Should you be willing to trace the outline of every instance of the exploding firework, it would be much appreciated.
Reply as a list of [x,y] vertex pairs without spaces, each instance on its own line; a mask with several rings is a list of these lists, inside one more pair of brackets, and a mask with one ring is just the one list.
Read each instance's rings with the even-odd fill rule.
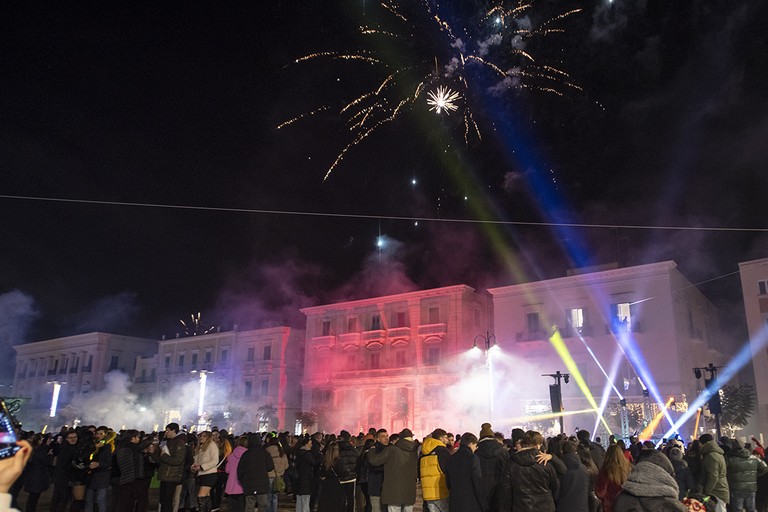
[[[349,151],[383,126],[394,121],[406,111],[423,104],[438,114],[461,110],[464,141],[481,140],[481,134],[471,107],[472,99],[485,95],[500,95],[511,90],[530,89],[560,95],[566,87],[580,89],[563,70],[539,62],[527,47],[531,39],[564,31],[557,23],[581,10],[576,9],[556,14],[537,24],[531,21],[532,3],[497,1],[490,7],[466,7],[470,2],[456,2],[448,9],[435,0],[383,0],[379,13],[369,15],[370,23],[359,28],[359,33],[371,43],[370,49],[344,52],[321,51],[295,59],[296,64],[321,60],[363,65],[378,78],[372,86],[335,110],[345,118],[352,140],[343,147],[327,170],[324,180],[338,167]],[[282,123],[278,128],[282,128],[331,108],[323,106]]]
[[200,311],[197,315],[191,314],[188,323],[180,319],[179,322],[184,328],[186,336],[193,336],[211,333],[216,329],[216,326],[212,326],[208,327],[203,324]]

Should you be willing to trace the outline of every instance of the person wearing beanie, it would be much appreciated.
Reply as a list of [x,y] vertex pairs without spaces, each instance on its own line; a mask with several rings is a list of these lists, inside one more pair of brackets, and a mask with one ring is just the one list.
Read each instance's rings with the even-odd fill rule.
[[627,512],[637,510],[679,511],[684,512],[688,510],[678,498],[679,490],[674,476],[675,471],[666,455],[658,451],[648,451],[632,469],[613,505],[614,512]]
[[693,491],[695,487],[695,479],[692,471],[688,466],[687,462],[683,460],[683,452],[679,446],[673,446],[669,452],[669,458],[672,464],[674,471],[674,476],[677,483],[679,491],[678,498],[682,500],[687,497],[689,493]]
[[368,462],[373,466],[383,466],[384,471],[381,495],[381,502],[387,504],[390,510],[407,511],[411,510],[416,501],[416,488],[419,465],[417,448],[414,442],[412,430],[406,428],[401,431],[394,445],[380,452],[369,450],[368,455]]
[[701,446],[700,452],[701,456],[701,481],[702,491],[704,496],[712,496],[717,499],[716,508],[716,512],[726,512],[726,504],[730,502],[730,494],[729,485],[727,479],[727,472],[723,449],[715,442],[712,434],[703,434],[699,439]]
[[509,452],[500,444],[496,440],[492,427],[490,423],[482,423],[480,437],[475,454],[479,460],[482,478],[480,483],[481,497],[485,510],[492,512],[499,510],[501,481],[509,461]]
[[757,479],[768,472],[768,467],[765,462],[751,455],[749,450],[745,449],[738,440],[732,440],[731,449],[727,457],[727,477],[730,493],[730,503],[732,510],[740,510],[744,508],[749,511],[756,509],[755,499],[757,490]]

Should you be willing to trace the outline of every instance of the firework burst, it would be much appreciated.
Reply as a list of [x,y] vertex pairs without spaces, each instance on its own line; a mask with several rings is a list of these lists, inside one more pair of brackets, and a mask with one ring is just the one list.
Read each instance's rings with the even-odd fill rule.
[[461,110],[465,143],[472,139],[481,140],[481,134],[471,107],[472,99],[486,94],[499,95],[511,90],[529,89],[559,95],[567,88],[580,89],[562,69],[542,63],[527,49],[529,40],[563,31],[558,22],[576,13],[579,9],[559,13],[535,24],[531,22],[533,3],[496,1],[490,7],[465,7],[472,2],[453,2],[462,6],[459,12],[441,7],[437,0],[383,0],[379,12],[369,16],[371,22],[359,28],[359,34],[371,42],[370,49],[357,51],[321,51],[297,58],[294,63],[307,63],[315,61],[343,61],[365,65],[366,77],[378,77],[374,85],[335,109],[325,106],[297,116],[281,124],[281,128],[325,110],[336,111],[345,118],[352,138],[340,151],[324,176],[324,181],[339,166],[349,151],[383,126],[394,121],[406,111],[424,105],[438,114]]

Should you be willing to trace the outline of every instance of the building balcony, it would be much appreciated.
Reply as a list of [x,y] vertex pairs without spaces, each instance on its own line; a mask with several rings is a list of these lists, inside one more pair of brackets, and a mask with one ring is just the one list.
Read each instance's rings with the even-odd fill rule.
[[242,364],[242,371],[247,372],[255,372],[263,374],[271,373],[273,368],[273,360],[258,360],[256,361],[252,361],[246,362]]
[[373,342],[383,343],[386,336],[385,330],[371,330],[369,331],[364,331],[361,336],[362,342],[366,344]]
[[535,330],[533,331],[521,331],[516,333],[516,342],[548,341],[549,336],[545,330]]
[[311,347],[316,349],[325,348],[334,348],[336,340],[336,336],[317,336],[312,338],[311,339]]
[[444,336],[447,332],[447,323],[438,323],[436,324],[430,324],[420,325],[418,328],[418,336]]
[[347,333],[345,334],[341,334],[337,336],[339,344],[340,344],[343,350],[360,348],[361,344],[361,333]]
[[400,327],[396,328],[388,329],[387,334],[390,339],[401,338],[410,338],[411,331],[410,327]]

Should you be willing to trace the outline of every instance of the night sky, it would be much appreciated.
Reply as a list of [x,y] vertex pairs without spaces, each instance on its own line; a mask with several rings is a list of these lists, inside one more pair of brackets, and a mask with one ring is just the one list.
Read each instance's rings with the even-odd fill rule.
[[[568,267],[615,262],[630,265],[673,259],[693,282],[709,281],[700,288],[723,312],[725,326],[745,335],[737,272],[737,262],[768,256],[766,232],[738,230],[766,228],[768,188],[768,33],[764,28],[768,7],[762,0],[541,1],[528,12],[532,24],[577,7],[584,10],[557,23],[566,31],[529,40],[526,48],[539,62],[565,70],[583,90],[558,86],[564,96],[528,89],[491,94],[492,77],[478,73],[470,78],[471,104],[484,140],[463,143],[461,114],[437,115],[422,101],[353,148],[325,182],[325,172],[351,137],[337,108],[382,79],[375,66],[342,60],[292,61],[315,51],[395,51],[359,36],[357,28],[384,18],[376,2],[253,2],[245,9],[221,4],[184,8],[111,6],[98,10],[57,6],[34,12],[8,12],[0,52],[0,340],[3,346],[96,330],[157,338],[182,331],[178,320],[200,311],[206,324],[250,328],[285,323],[301,326],[300,306],[459,283],[481,288],[564,275]],[[648,226],[727,227],[736,231],[590,228],[451,222],[447,219]],[[400,46],[394,59],[416,59],[438,43],[418,30]],[[479,19],[480,8],[455,0],[439,6],[451,20]],[[279,123],[324,105],[336,108],[277,130]],[[351,218],[237,211],[230,209],[346,214]],[[208,210],[105,204],[126,203],[213,208]],[[32,200],[19,197],[84,200],[92,203]],[[380,233],[388,244],[376,249]]]

